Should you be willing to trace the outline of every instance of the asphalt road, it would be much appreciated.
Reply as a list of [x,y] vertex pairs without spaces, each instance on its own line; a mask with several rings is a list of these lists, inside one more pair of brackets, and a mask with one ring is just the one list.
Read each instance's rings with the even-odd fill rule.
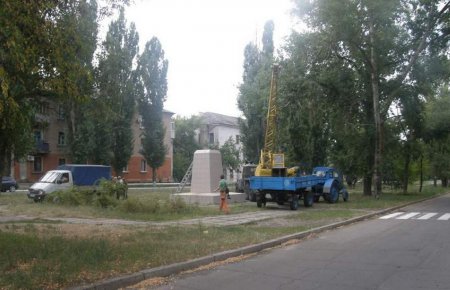
[[212,270],[207,270],[178,276],[171,279],[171,283],[154,289],[256,289],[328,289],[348,289],[406,290],[425,289],[430,290],[439,289],[450,289],[450,195],[445,196],[403,208],[398,212],[323,233],[294,245],[268,251],[237,263],[220,266]]

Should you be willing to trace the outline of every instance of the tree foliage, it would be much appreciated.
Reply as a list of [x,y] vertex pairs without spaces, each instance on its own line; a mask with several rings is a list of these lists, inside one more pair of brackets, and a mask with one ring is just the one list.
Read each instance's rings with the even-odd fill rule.
[[[279,84],[279,144],[286,155],[287,165],[300,165],[305,171],[316,165],[330,165],[340,168],[345,174],[363,177],[365,194],[380,195],[382,182],[394,179],[403,185],[405,193],[411,176],[416,177],[419,167],[422,177],[424,150],[422,139],[426,137],[424,123],[426,103],[438,92],[439,88],[449,77],[449,65],[448,54],[450,1],[388,0],[376,1],[296,0],[294,14],[309,27],[302,32],[293,32],[280,55],[281,70]],[[242,139],[244,143],[244,155],[256,161],[258,152],[262,146],[264,99],[261,88],[261,83],[269,84],[267,70],[263,61],[264,53],[259,51],[255,45],[250,44],[245,48],[244,73],[238,103],[245,118],[242,122]],[[266,79],[260,77],[266,72]],[[272,27],[266,26],[267,32]]]
[[175,120],[175,137],[173,140],[173,154],[174,158],[173,165],[173,175],[175,180],[181,181],[190,165],[193,161],[195,151],[201,149],[200,145],[196,139],[197,131],[200,127],[200,120],[198,116],[193,116],[189,118],[181,117],[177,117]]
[[[364,172],[365,194],[371,194],[371,175],[373,174],[375,185],[375,195],[381,193],[383,157],[387,151],[385,146],[390,137],[387,133],[397,134],[397,144],[401,144],[401,133],[397,130],[390,130],[389,118],[392,105],[398,104],[401,108],[403,131],[414,137],[420,132],[420,100],[424,98],[424,93],[429,94],[444,75],[445,69],[439,69],[445,58],[441,52],[445,48],[442,44],[448,36],[445,21],[449,3],[441,1],[431,1],[423,2],[414,0],[394,1],[308,1],[298,0],[296,13],[311,29],[307,32],[293,35],[287,47],[286,67],[288,71],[285,102],[290,114],[285,117],[287,125],[293,124],[293,133],[297,132],[295,126],[304,127],[308,124],[307,115],[318,115],[320,126],[305,128],[310,134],[297,134],[297,140],[289,139],[291,146],[297,145],[301,136],[309,140],[298,149],[307,156],[315,155],[307,148],[318,148],[322,145],[326,146],[326,151],[320,154],[326,157],[329,152],[330,163],[341,163],[346,167],[354,167],[351,171]],[[323,140],[316,145],[308,146],[308,142],[314,142],[314,134],[322,134],[328,130],[330,136],[323,135]],[[358,156],[364,160],[364,164],[348,164],[356,158],[347,159],[339,156]],[[431,69],[432,64],[437,64],[431,77],[424,72]],[[299,110],[304,114],[294,114]],[[302,105],[295,106],[296,101]]]
[[[112,164],[118,173],[126,165],[131,154],[132,137],[131,122],[135,106],[135,93],[147,94],[153,90],[160,90],[164,95],[168,84],[141,83],[142,91],[134,86],[146,78],[139,78],[133,71],[138,51],[138,36],[133,23],[127,29],[123,11],[123,7],[129,4],[129,0],[109,0],[105,1],[85,0],[55,1],[50,0],[34,1],[19,1],[13,0],[0,4],[0,23],[2,27],[0,34],[0,172],[8,175],[12,158],[19,159],[33,151],[32,132],[33,128],[46,125],[35,118],[41,105],[49,102],[64,107],[68,141],[67,153],[71,156],[71,161],[77,163],[92,162],[102,164]],[[93,59],[97,49],[98,25],[103,18],[113,15],[118,10],[118,19],[112,22],[97,59]],[[155,139],[162,141],[164,133],[161,122],[163,96],[159,101],[155,99],[151,100],[153,107]],[[160,53],[156,50],[150,50],[141,61],[141,68],[145,67],[144,59],[152,59],[151,53]],[[167,66],[161,70],[167,71]]]
[[97,79],[99,91],[99,97],[101,101],[106,104],[107,113],[105,114],[110,138],[103,148],[106,151],[111,151],[111,163],[116,173],[120,173],[127,164],[132,153],[133,145],[133,133],[131,127],[132,120],[135,110],[135,73],[133,69],[133,62],[136,58],[138,50],[138,42],[139,38],[133,22],[127,29],[123,8],[117,20],[111,23],[103,45],[103,49],[99,57],[98,71],[98,75]]
[[163,101],[165,101],[167,92],[167,78],[168,62],[164,57],[164,51],[158,39],[154,37],[150,41],[146,43],[144,51],[138,58],[137,76],[138,96],[138,110],[143,119],[143,124],[144,130],[141,137],[142,145],[142,149],[141,153],[151,167],[153,172],[153,181],[156,181],[156,171],[164,162],[167,149],[164,144],[164,136],[165,132],[162,120]]
[[237,169],[238,169],[241,164],[240,156],[240,152],[236,145],[235,141],[231,136],[219,149],[221,153],[222,159],[222,165],[225,170],[228,170],[233,171]]
[[243,113],[244,118],[239,121],[242,139],[244,157],[248,162],[257,163],[259,159],[261,149],[263,149],[265,123],[265,119],[267,111],[267,101],[269,93],[271,72],[273,60],[273,53],[274,49],[273,36],[274,24],[272,21],[268,21],[265,26],[262,42],[264,47],[260,51],[256,44],[250,43],[245,47],[244,56],[244,64],[243,83],[239,86],[238,107]]

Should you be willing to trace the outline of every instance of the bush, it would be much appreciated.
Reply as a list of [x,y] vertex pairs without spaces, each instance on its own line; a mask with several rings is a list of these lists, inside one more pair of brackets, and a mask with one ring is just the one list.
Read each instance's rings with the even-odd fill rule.
[[68,190],[62,191],[58,191],[47,195],[45,199],[48,202],[74,206],[85,205],[92,205],[104,208],[117,206],[118,202],[117,200],[119,196],[126,196],[126,192],[127,188],[126,184],[121,184],[106,180],[102,180],[99,185],[98,190],[88,190],[82,189],[75,187]]
[[82,190],[75,188],[64,191],[58,191],[47,195],[45,199],[48,202],[57,203],[65,205],[69,205],[76,206],[80,205],[91,204],[94,196],[94,192],[89,190]]

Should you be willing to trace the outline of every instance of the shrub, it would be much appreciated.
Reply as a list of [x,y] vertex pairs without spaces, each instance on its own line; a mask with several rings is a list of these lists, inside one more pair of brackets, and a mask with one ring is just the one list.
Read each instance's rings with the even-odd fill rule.
[[45,199],[47,202],[56,203],[75,206],[82,205],[88,205],[92,204],[96,193],[91,190],[81,190],[77,188],[73,188],[65,191],[57,191],[47,195]]

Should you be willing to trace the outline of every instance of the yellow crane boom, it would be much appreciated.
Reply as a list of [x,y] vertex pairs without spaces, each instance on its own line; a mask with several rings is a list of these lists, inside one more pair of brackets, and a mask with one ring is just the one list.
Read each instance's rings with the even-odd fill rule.
[[261,152],[260,159],[259,163],[255,171],[255,176],[273,176],[273,169],[285,169],[284,160],[284,154],[280,153],[274,153],[277,129],[276,122],[277,117],[278,109],[276,101],[277,95],[277,84],[279,68],[278,65],[273,65],[271,83],[270,88],[270,92],[268,102],[268,109],[266,121],[266,126],[264,147]]

